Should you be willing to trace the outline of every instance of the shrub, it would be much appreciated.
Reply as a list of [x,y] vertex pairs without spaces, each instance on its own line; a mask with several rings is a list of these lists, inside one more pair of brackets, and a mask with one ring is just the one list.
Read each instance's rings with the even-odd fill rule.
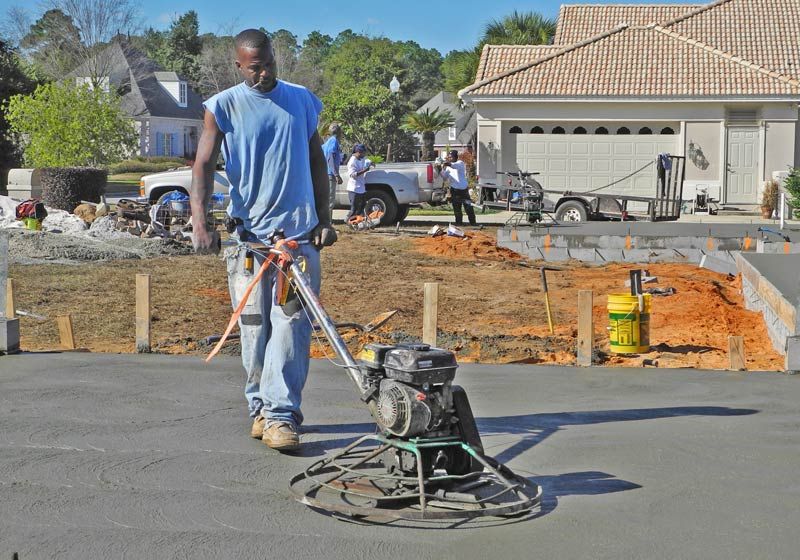
[[40,176],[44,201],[47,206],[71,212],[80,204],[81,200],[86,200],[92,202],[100,202],[100,197],[104,193],[107,177],[107,171],[102,169],[86,167],[52,167],[50,168],[42,168]]
[[771,215],[777,207],[780,193],[780,187],[778,181],[772,179],[767,181],[766,181],[762,196],[761,206],[763,210],[768,210]]
[[158,158],[153,158],[149,161],[144,158],[138,158],[130,160],[126,160],[110,165],[109,170],[109,174],[134,173],[152,173],[159,172],[178,167],[186,166],[186,162],[180,159],[160,157]]
[[790,204],[794,209],[795,218],[796,217],[800,218],[800,168],[797,167],[789,169],[789,174],[784,181],[784,188],[790,195]]

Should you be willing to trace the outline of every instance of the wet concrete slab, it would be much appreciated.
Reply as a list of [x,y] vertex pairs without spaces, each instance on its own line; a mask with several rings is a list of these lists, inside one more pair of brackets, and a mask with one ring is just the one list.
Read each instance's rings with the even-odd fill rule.
[[771,373],[750,374],[680,370],[461,365],[456,379],[467,388],[487,451],[545,488],[544,511],[535,519],[492,526],[465,524],[445,529],[415,529],[347,523],[316,513],[291,499],[286,487],[289,476],[374,427],[343,372],[325,361],[313,361],[305,396],[306,419],[303,456],[279,455],[250,438],[242,392],[243,374],[237,359],[222,358],[207,366],[196,357],[72,354],[24,354],[0,359],[0,556],[18,552],[20,560],[35,558],[432,558],[788,558],[796,556],[799,492],[797,471],[800,436],[800,378]]

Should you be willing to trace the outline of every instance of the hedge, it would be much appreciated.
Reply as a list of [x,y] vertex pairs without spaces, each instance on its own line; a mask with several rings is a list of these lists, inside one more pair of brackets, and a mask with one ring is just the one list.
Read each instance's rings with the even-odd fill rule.
[[40,177],[44,202],[47,206],[71,212],[84,200],[92,202],[100,202],[101,196],[104,192],[108,174],[106,170],[86,167],[55,167],[51,168],[42,168]]
[[174,168],[185,166],[186,162],[179,159],[159,157],[153,158],[149,161],[138,158],[123,161],[109,166],[109,174],[134,173],[150,173],[164,171]]

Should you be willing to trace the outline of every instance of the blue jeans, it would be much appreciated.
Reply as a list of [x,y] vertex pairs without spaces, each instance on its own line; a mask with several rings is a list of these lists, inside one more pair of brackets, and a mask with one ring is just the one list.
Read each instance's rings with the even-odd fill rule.
[[[275,303],[276,268],[271,266],[251,293],[239,320],[242,360],[246,374],[245,395],[251,417],[255,418],[260,414],[269,421],[286,421],[298,426],[303,422],[303,416],[300,410],[302,392],[307,376],[309,364],[309,353],[312,330],[308,317],[296,300],[287,302],[285,308]],[[252,271],[245,270],[245,258],[247,251],[244,247],[232,247],[225,252],[231,301],[234,309],[238,306],[242,296],[263,262],[264,258],[255,254]],[[301,244],[296,253],[305,259],[305,271],[315,292],[319,293],[320,283],[320,252],[310,244]]]

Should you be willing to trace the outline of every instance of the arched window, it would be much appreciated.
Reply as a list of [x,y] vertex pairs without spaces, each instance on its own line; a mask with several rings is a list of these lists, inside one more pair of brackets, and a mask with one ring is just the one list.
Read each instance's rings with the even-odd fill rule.
[[587,130],[583,127],[581,126],[579,126],[575,128],[573,132],[575,134],[587,134]]
[[522,133],[522,129],[518,126],[514,126],[508,131],[512,134],[518,134]]
[[600,126],[602,127],[598,127],[595,131],[595,134],[601,135],[605,135],[609,134],[609,132],[607,128]]
[[675,133],[673,129],[669,127],[666,127],[662,129],[660,133],[663,135],[674,135]]
[[643,127],[639,130],[638,134],[643,135],[648,135],[652,134],[652,130],[648,127]]
[[552,131],[552,134],[565,134],[565,130],[563,127],[559,126],[555,127],[554,127]]
[[534,126],[536,127],[531,128],[530,133],[533,134],[543,134],[544,132],[543,128],[539,126]]
[[626,127],[620,127],[616,132],[617,135],[626,135],[630,134],[630,130]]

